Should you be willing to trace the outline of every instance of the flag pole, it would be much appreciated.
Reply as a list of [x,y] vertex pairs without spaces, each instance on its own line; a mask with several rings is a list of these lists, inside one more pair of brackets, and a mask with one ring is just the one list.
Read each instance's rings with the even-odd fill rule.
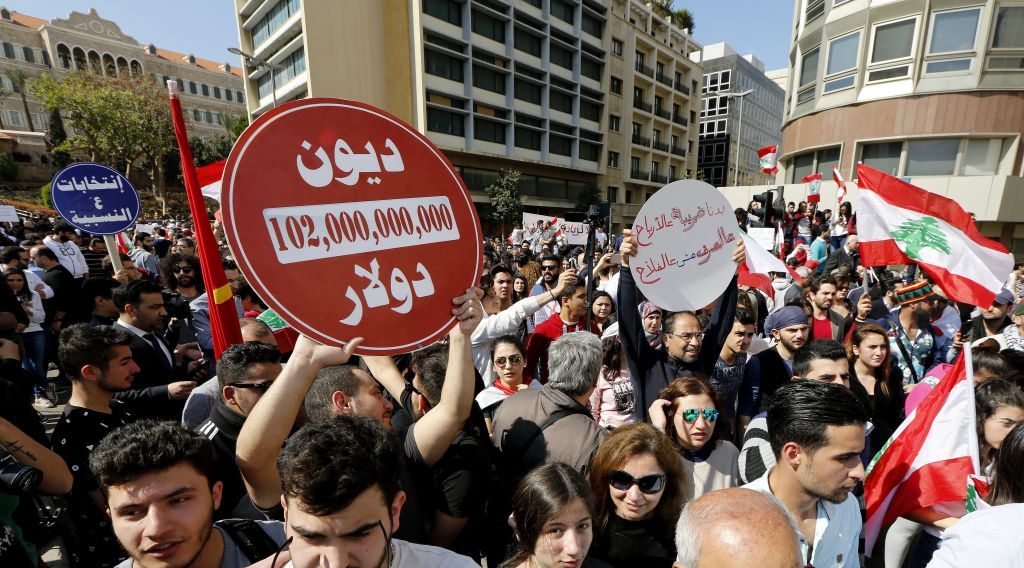
[[230,345],[242,342],[241,331],[230,285],[227,281],[219,253],[219,248],[213,233],[198,182],[195,166],[189,143],[176,82],[169,79],[166,84],[168,88],[173,125],[182,164],[182,172],[196,236],[197,251],[200,258],[204,283],[208,299],[211,332],[216,358]]

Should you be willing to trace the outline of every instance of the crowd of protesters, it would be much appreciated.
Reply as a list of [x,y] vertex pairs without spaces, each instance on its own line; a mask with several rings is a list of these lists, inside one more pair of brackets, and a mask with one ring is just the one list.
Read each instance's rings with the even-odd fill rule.
[[[129,250],[109,255],[103,239],[82,234],[58,219],[27,218],[0,231],[0,567],[41,566],[38,548],[58,533],[71,568],[296,566],[494,567],[964,566],[981,557],[991,567],[1015,565],[1024,549],[1019,522],[1024,514],[1024,267],[1018,266],[991,307],[950,302],[926,275],[907,267],[863,268],[858,261],[855,215],[847,202],[834,213],[791,203],[784,224],[791,271],[772,275],[771,289],[743,286],[735,276],[710,307],[672,313],[645,299],[628,266],[638,249],[630,230],[612,236],[597,228],[593,252],[571,244],[549,221],[486,240],[480,281],[450,302],[457,323],[440,343],[399,357],[355,356],[361,339],[353,336],[344,348],[322,345],[304,336],[285,342],[258,315],[267,309],[221,243],[222,264],[232,289],[244,340],[215,357],[206,293],[189,221],[160,220],[131,235]],[[979,454],[992,508],[967,515],[964,501],[916,510],[894,522],[872,552],[862,546],[864,468],[969,343],[973,351]],[[38,410],[64,406],[48,436]],[[764,216],[754,203],[735,215],[744,227]],[[60,516],[40,504],[40,494],[62,504]],[[738,266],[746,253],[741,240],[731,257]]]

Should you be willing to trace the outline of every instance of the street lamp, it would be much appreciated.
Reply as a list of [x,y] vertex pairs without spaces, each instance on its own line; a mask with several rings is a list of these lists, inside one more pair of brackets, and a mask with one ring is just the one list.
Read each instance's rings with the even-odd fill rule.
[[737,93],[729,92],[722,92],[716,93],[719,97],[723,96],[731,98],[739,98],[740,100],[738,112],[739,116],[738,126],[737,130],[736,159],[734,174],[734,180],[733,187],[737,186],[738,182],[738,175],[740,166],[739,157],[742,135],[742,114],[743,98],[753,92],[753,88],[749,90]]
[[[276,86],[275,67],[268,62],[247,53],[238,48],[230,47],[226,49],[231,53],[242,57],[246,66],[253,67],[257,69],[261,67],[267,68],[271,76],[272,90],[272,104],[275,109],[277,104],[276,93]],[[259,98],[258,88],[257,90],[257,97]]]

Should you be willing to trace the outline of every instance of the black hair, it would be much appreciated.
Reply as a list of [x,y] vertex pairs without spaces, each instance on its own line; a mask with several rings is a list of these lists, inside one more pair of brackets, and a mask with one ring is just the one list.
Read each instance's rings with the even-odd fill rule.
[[117,288],[113,293],[113,300],[121,313],[124,313],[127,305],[131,305],[136,308],[142,304],[142,294],[162,294],[162,289],[159,285],[146,280],[141,279],[137,280],[132,280]]
[[379,487],[383,496],[383,504],[389,508],[399,490],[400,450],[397,439],[378,422],[370,418],[345,415],[337,415],[328,419],[307,424],[290,437],[277,460],[284,495],[287,500],[298,499],[301,510],[313,515],[329,515],[343,510],[362,494],[375,486]]
[[226,258],[222,260],[222,266],[224,270],[238,270],[237,264],[234,260]]
[[742,325],[756,325],[756,320],[751,312],[746,309],[741,307],[736,307],[734,315],[734,322],[739,323]]
[[571,299],[576,294],[577,290],[581,288],[585,289],[587,284],[585,278],[577,276],[576,280],[569,283],[564,289],[562,295],[558,297],[560,306],[563,299]]
[[100,297],[111,301],[113,297],[113,291],[121,286],[121,283],[111,278],[99,277],[86,279],[82,284],[79,296],[82,300],[86,312],[90,312],[94,309],[96,297]]
[[838,384],[809,380],[787,382],[776,391],[767,411],[767,423],[771,447],[776,459],[780,457],[783,446],[789,442],[797,443],[806,453],[811,454],[829,443],[827,426],[864,425],[868,419],[867,412],[850,389]]
[[694,318],[698,323],[698,327],[704,328],[702,327],[700,319],[695,312],[689,310],[681,311],[668,311],[662,309],[662,333],[667,334],[673,333],[674,327],[674,321],[682,317],[688,316]]
[[1001,353],[997,353],[984,349],[974,349],[972,353],[972,359],[973,371],[976,373],[983,369],[987,369],[992,374],[1000,378],[1004,378],[1012,374],[1013,370]]
[[560,271],[562,259],[559,255],[549,253],[542,256],[540,260],[541,265],[546,261],[554,261],[557,265]]
[[504,264],[497,264],[491,268],[490,272],[490,276],[494,279],[498,273],[507,273],[510,277],[514,277],[514,273],[511,268]]
[[817,293],[823,284],[830,284],[837,288],[838,286],[834,277],[830,275],[819,275],[810,279],[807,284],[807,288],[811,294]]
[[176,290],[179,284],[175,269],[180,261],[186,263],[192,268],[192,276],[193,284],[199,293],[205,292],[200,260],[197,256],[183,253],[169,253],[161,259],[158,268],[161,278],[166,287],[171,290]]
[[63,329],[60,334],[57,350],[57,357],[61,368],[68,377],[72,379],[81,378],[79,374],[82,367],[89,365],[105,370],[112,356],[112,347],[117,346],[130,346],[131,337],[125,330],[112,326],[90,326],[86,324],[76,324]]
[[144,241],[147,238],[151,236],[150,233],[144,232],[136,232],[133,238],[133,243],[136,243]]
[[0,260],[4,265],[9,264],[13,260],[19,260],[20,262],[21,255],[24,249],[18,246],[8,246],[0,250]]
[[1003,440],[999,453],[995,460],[995,470],[988,499],[989,503],[993,506],[1014,503],[1024,503],[1024,422],[1015,426]]
[[429,404],[433,407],[439,403],[447,369],[447,354],[437,353],[419,363],[417,373],[421,386],[421,392]]
[[36,255],[37,257],[41,256],[50,259],[54,261],[59,261],[59,260],[55,253],[48,247],[44,245],[37,245],[35,248]]
[[499,337],[492,342],[491,349],[491,359],[493,360],[495,351],[499,345],[507,344],[513,346],[525,357],[526,350],[523,343],[520,338],[514,335],[505,335],[500,337]]
[[331,406],[334,393],[340,391],[347,397],[355,397],[362,383],[361,379],[356,373],[357,367],[350,365],[334,365],[325,367],[319,371],[304,398],[304,407],[310,422],[317,422],[329,419],[332,415]]
[[983,423],[989,418],[1001,407],[1015,407],[1024,409],[1024,391],[1008,381],[1000,379],[993,379],[975,386],[975,398],[977,430],[980,452],[980,460],[983,467],[991,464],[1000,451],[993,448],[985,442]]
[[254,365],[262,363],[280,363],[281,353],[276,347],[257,341],[249,341],[230,346],[222,354],[218,360],[216,366],[217,379],[221,389],[225,386],[245,381],[249,378],[249,368]]
[[817,339],[806,343],[793,353],[793,375],[805,379],[810,371],[811,363],[816,360],[827,360],[831,361],[848,360],[848,356],[845,349],[839,342],[829,339]]
[[190,465],[201,475],[206,478],[211,488],[219,478],[216,455],[212,442],[204,436],[193,432],[175,422],[144,419],[114,429],[95,446],[89,457],[89,467],[105,497],[110,487],[129,483],[147,474],[163,471],[183,463]]

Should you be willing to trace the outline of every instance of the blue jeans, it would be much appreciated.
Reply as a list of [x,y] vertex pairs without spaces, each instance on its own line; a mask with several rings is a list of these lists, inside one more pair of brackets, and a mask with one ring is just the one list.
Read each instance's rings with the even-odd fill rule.
[[838,250],[844,246],[848,236],[844,235],[842,236],[831,236],[829,243],[829,252],[833,251]]
[[47,368],[45,359],[46,351],[46,342],[45,331],[41,330],[21,334],[25,353],[22,362],[23,369],[32,374],[35,380],[34,390],[36,394],[43,394],[46,383],[46,374]]

